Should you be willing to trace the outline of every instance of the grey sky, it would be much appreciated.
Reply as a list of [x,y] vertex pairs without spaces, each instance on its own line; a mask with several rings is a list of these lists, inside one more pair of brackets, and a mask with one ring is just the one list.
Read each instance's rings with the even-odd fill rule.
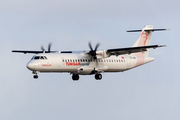
[[[180,21],[179,6],[180,2],[176,0],[154,0],[150,1],[144,0],[129,0],[125,1],[113,0],[109,1],[105,0],[78,0],[74,1],[70,0],[53,0],[49,1],[35,0],[0,0],[0,38],[1,42],[0,47],[1,60],[0,79],[0,120],[47,120],[51,119],[56,120],[110,120],[117,120],[121,119],[126,120],[153,120],[157,119],[170,120],[180,120],[180,79],[179,75],[180,57],[177,53],[180,51],[178,34],[179,34]],[[167,47],[154,50],[150,50],[150,56],[155,58],[155,61],[128,71],[121,73],[103,74],[103,79],[100,81],[96,81],[93,76],[80,76],[80,80],[77,82],[72,81],[69,74],[44,73],[40,74],[38,80],[33,80],[31,72],[26,67],[27,63],[33,55],[31,54],[21,54],[11,53],[12,49],[35,50],[39,50],[42,43],[46,49],[49,42],[53,43],[52,50],[88,50],[88,41],[91,40],[94,46],[97,42],[101,43],[100,49],[103,49],[132,46],[139,37],[140,33],[126,33],[125,31],[131,29],[142,29],[144,25],[152,25],[156,28],[170,28],[170,31],[160,32],[153,32],[151,44],[166,44]]]

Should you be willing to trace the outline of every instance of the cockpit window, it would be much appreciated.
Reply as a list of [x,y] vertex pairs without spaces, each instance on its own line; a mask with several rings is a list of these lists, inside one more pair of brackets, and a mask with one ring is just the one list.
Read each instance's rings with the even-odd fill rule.
[[40,56],[40,59],[44,59],[44,57],[42,56]]
[[44,56],[45,59],[48,59],[46,58],[48,57]]
[[34,59],[39,59],[41,57],[39,56],[35,56]]
[[45,56],[32,56],[34,57],[30,60],[34,60],[32,59],[37,60],[39,59],[44,60],[48,58]]

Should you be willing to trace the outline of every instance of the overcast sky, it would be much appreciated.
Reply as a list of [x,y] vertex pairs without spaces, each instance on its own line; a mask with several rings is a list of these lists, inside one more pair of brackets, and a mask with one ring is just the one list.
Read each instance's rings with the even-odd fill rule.
[[[160,120],[180,120],[180,77],[179,73],[180,59],[179,53],[180,49],[179,31],[180,25],[180,1],[176,0],[125,0],[108,0],[53,0],[0,0],[0,59],[1,64],[0,75],[0,119],[3,120]],[[169,28],[169,31],[157,32],[153,32],[151,44],[165,44],[167,47],[151,49],[149,56],[155,58],[155,61],[128,71],[121,73],[104,73],[102,81],[96,81],[93,76],[81,76],[78,82],[72,81],[71,76],[67,73],[41,73],[38,80],[34,80],[31,72],[26,67],[27,63],[34,54],[24,54],[12,53],[11,51],[16,49],[25,50],[40,50],[41,44],[47,49],[48,43],[52,41],[52,50],[88,50],[88,42],[90,39],[94,47],[97,42],[101,43],[100,49],[104,49],[126,47],[132,46],[138,38],[141,33],[127,33],[126,30],[135,29],[142,29],[144,25],[152,25],[156,28]]]

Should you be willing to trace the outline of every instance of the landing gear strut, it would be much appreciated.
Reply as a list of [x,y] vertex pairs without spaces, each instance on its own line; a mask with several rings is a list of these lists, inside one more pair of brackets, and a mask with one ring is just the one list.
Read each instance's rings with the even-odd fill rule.
[[102,79],[102,75],[100,74],[95,74],[95,79],[97,80],[101,80]]
[[79,75],[77,74],[73,74],[72,76],[72,80],[76,81],[79,80]]

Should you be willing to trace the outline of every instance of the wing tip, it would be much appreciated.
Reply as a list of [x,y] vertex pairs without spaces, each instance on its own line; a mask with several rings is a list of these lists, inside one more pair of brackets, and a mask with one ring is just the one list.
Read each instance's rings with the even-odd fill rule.
[[166,47],[166,45],[158,45],[158,47]]

